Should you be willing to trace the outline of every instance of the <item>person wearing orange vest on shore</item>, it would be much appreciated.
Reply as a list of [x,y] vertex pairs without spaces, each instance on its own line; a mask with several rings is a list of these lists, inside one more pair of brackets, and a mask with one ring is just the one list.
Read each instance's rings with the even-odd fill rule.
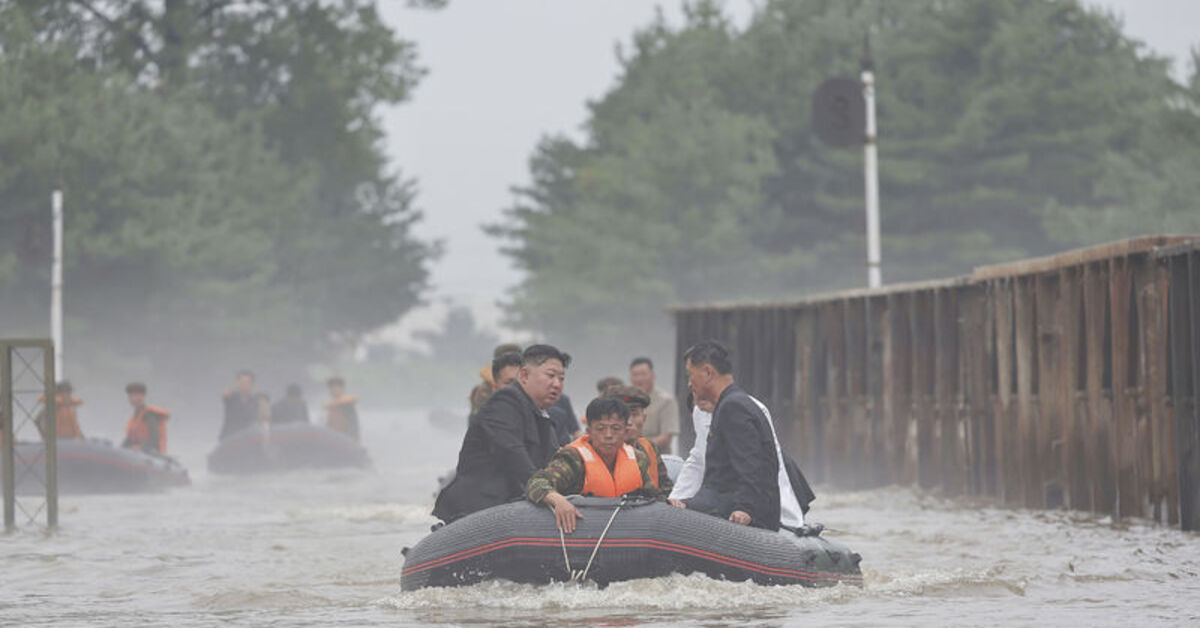
[[359,421],[356,408],[357,397],[345,394],[345,379],[335,376],[326,381],[332,399],[324,405],[327,413],[327,427],[343,434],[358,442],[360,437]]
[[[76,408],[83,403],[83,400],[72,395],[73,389],[69,381],[64,380],[55,385],[55,412],[56,438],[61,439],[82,439],[83,435],[79,426]],[[37,428],[45,434],[44,425],[45,417],[43,412],[37,419]],[[44,397],[40,397],[39,402],[44,401]]]
[[646,455],[648,459],[648,474],[651,480],[660,491],[669,494],[673,487],[666,465],[657,446],[648,438],[643,435],[642,430],[647,419],[646,410],[651,402],[650,395],[637,387],[629,386],[613,386],[604,391],[604,396],[620,399],[630,408],[630,417],[625,442]]
[[526,497],[535,504],[545,504],[553,509],[558,527],[566,533],[572,533],[583,514],[564,496],[573,494],[600,497],[618,497],[632,493],[639,493],[661,500],[666,496],[651,482],[647,469],[649,461],[645,454],[625,443],[630,413],[629,407],[618,398],[602,397],[593,400],[587,407],[587,433],[569,444],[559,449],[545,469],[535,472],[527,484]]
[[126,430],[126,437],[122,445],[123,447],[140,449],[147,452],[167,455],[167,435],[166,422],[170,415],[168,411],[160,407],[147,405],[145,401],[147,390],[145,384],[138,382],[127,384],[125,390],[134,413],[127,423]]

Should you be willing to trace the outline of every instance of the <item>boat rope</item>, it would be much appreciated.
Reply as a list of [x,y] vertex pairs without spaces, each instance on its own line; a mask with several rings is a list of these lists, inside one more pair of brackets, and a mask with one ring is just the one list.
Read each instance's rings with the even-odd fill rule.
[[585,581],[595,558],[601,545],[610,529],[613,522],[618,513],[626,502],[625,497],[622,497],[620,501],[614,509],[608,521],[601,534],[598,538],[587,563],[585,567],[582,571],[576,571],[572,569],[568,555],[567,548],[565,542],[565,535],[561,527],[558,527],[560,538],[560,542],[569,579],[568,581],[581,583]]

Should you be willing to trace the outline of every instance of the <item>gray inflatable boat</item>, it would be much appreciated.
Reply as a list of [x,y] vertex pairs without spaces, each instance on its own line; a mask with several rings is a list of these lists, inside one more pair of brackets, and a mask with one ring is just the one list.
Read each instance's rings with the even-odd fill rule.
[[550,509],[524,501],[505,504],[469,515],[434,531],[412,548],[406,548],[401,581],[402,590],[469,585],[493,578],[535,584],[576,580],[591,580],[602,586],[612,582],[669,575],[700,573],[716,579],[774,585],[832,586],[839,583],[861,586],[860,556],[840,544],[818,536],[801,536],[789,531],[774,532],[736,525],[722,519],[676,508],[660,502],[634,498],[618,499],[571,497],[584,515],[573,534],[561,536]]
[[[136,449],[116,447],[109,441],[101,439],[59,439],[57,443],[57,475],[59,492],[63,494],[118,493],[155,491],[191,484],[187,470],[176,459]],[[44,491],[45,463],[43,442],[17,442],[15,446],[14,474],[17,492],[23,494],[38,494]]]
[[240,431],[220,441],[207,460],[208,470],[213,473],[238,475],[282,471],[305,468],[345,468],[370,466],[370,460],[365,449],[352,439],[327,427],[305,423],[289,423],[268,428],[257,426]]

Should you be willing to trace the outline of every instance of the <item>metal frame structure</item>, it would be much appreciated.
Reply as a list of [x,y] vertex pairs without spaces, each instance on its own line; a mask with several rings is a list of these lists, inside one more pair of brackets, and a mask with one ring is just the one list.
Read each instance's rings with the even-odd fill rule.
[[[31,524],[41,512],[45,511],[47,528],[54,529],[58,522],[57,451],[54,343],[48,339],[0,339],[0,461],[3,484],[4,523],[6,532],[15,530],[17,509],[21,510]],[[15,444],[23,428],[36,423],[39,407],[45,419],[38,432],[44,444],[43,460],[45,464],[44,503],[30,513],[17,498],[16,491],[19,474],[28,473],[33,463],[16,460]],[[41,359],[27,358],[26,351],[41,351]],[[36,366],[40,360],[40,372]]]

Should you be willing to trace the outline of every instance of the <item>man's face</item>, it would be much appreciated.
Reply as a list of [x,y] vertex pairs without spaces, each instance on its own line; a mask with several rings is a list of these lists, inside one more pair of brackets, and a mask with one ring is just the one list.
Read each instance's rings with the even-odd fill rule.
[[644,407],[630,405],[630,417],[625,439],[627,443],[632,443],[642,436],[644,427],[647,417]]
[[493,392],[511,384],[517,380],[520,372],[520,367],[513,365],[503,367],[499,373],[499,377],[495,379],[492,385]]
[[250,375],[242,374],[237,377],[236,386],[238,391],[243,394],[249,394],[253,390],[255,382],[254,377]]
[[345,391],[344,386],[339,384],[334,384],[327,387],[332,398],[336,399],[341,397]]
[[518,379],[522,388],[538,407],[545,411],[561,397],[565,375],[565,368],[560,360],[551,358],[539,365],[530,365],[521,367]]
[[133,408],[138,408],[144,405],[145,401],[145,393],[137,392],[133,392],[128,394],[128,398],[130,403]]
[[606,455],[615,453],[625,441],[628,424],[616,414],[608,414],[588,422],[587,432],[593,447],[598,453]]
[[648,393],[652,392],[655,382],[655,376],[649,365],[642,363],[632,367],[630,373],[632,385]]
[[689,358],[685,365],[688,377],[688,384],[693,393],[697,405],[706,402],[713,404],[716,400],[713,396],[712,384],[715,377],[715,371],[710,364],[693,364]]

